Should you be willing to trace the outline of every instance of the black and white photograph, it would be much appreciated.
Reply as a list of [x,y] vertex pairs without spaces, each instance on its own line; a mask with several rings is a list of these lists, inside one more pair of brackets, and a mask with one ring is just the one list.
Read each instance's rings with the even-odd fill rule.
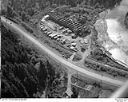
[[[2,100],[9,98],[21,98],[28,99],[26,98],[41,99],[60,99],[60,101],[49,101],[52,102],[61,102],[61,98],[64,99],[62,102],[70,102],[69,98],[70,99],[75,99],[72,102],[80,102],[80,100],[84,99],[86,100],[81,102],[89,102],[85,99],[98,99],[99,100],[93,102],[106,102],[104,101],[97,101],[104,99],[117,99],[110,102],[128,102],[127,97],[128,99],[128,0],[0,0],[0,13],[1,17],[0,30],[0,45],[1,49],[0,54],[0,68],[1,66],[0,75],[1,79],[0,82],[1,90],[0,95]],[[119,98],[123,98],[123,101],[116,100]]]

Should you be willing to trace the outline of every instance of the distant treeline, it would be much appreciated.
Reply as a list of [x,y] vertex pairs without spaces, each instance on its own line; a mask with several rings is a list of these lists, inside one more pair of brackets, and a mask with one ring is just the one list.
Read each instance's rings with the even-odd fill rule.
[[7,14],[10,12],[10,9],[14,11],[15,11],[15,12],[17,16],[19,15],[22,20],[25,21],[29,21],[33,16],[46,11],[42,11],[45,10],[47,8],[54,8],[62,5],[66,5],[74,7],[80,5],[84,5],[82,6],[87,5],[92,6],[99,5],[104,7],[105,8],[112,8],[115,6],[113,5],[119,4],[121,0],[3,0],[2,3],[2,5],[4,5],[4,7],[2,6],[3,7],[2,12],[2,13]]

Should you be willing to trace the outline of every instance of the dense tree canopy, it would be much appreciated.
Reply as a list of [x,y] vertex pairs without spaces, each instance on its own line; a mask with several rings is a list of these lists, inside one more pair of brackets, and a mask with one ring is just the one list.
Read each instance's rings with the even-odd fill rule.
[[[61,84],[64,84],[60,82],[59,81],[61,81],[60,77],[65,71],[61,69],[59,69],[60,67],[59,66],[57,67],[52,66],[46,58],[42,56],[29,46],[22,44],[16,35],[10,31],[8,31],[2,24],[1,28],[2,32],[2,39],[1,37],[2,42],[2,46],[1,50],[2,56],[1,68],[2,70],[1,87],[2,91],[1,92],[1,97],[9,98],[16,98],[20,97],[24,98],[27,97],[41,97],[41,94],[42,96],[44,90],[46,90],[49,92],[45,95],[47,96],[54,90],[58,91],[55,86],[55,88],[52,86],[53,81],[58,79],[58,82]],[[51,86],[54,88],[50,90],[49,91],[49,87],[51,87]],[[57,94],[57,97],[60,97],[60,94]],[[59,87],[60,89],[66,86],[64,85],[63,87]],[[60,92],[63,93],[64,91],[64,90]],[[65,79],[66,77],[64,73],[64,75]]]
[[127,14],[126,14],[124,23],[126,26],[127,29],[128,27],[128,11]]
[[[42,12],[44,12],[44,9],[49,8],[54,8],[58,6],[67,5],[71,5],[69,6],[75,7],[80,5],[83,6],[85,5],[99,7],[97,6],[101,6],[105,8],[112,8],[116,5],[120,3],[121,0],[4,0],[2,1],[3,7],[2,5],[2,10],[5,10],[7,13],[7,15],[9,11],[10,12],[9,10],[10,9],[14,11],[15,11],[16,15],[18,15],[23,19],[21,20],[28,21],[30,20],[32,16],[36,15]],[[7,9],[8,7],[10,8],[8,9]]]

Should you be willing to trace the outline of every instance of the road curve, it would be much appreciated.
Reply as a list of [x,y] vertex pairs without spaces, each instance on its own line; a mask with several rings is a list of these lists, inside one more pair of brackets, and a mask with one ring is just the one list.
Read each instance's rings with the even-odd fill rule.
[[55,59],[68,67],[73,69],[88,76],[89,78],[93,79],[98,80],[111,85],[118,86],[118,87],[123,85],[124,82],[119,80],[113,79],[109,77],[97,74],[98,73],[91,72],[83,68],[77,66],[71,63],[59,56],[54,53],[45,46],[33,36],[29,34],[30,33],[24,31],[24,30],[20,28],[20,26],[5,18],[6,17],[1,17],[1,21],[7,25],[8,25],[10,29],[14,29],[16,31],[21,34],[34,44],[42,50],[44,51],[49,55]]

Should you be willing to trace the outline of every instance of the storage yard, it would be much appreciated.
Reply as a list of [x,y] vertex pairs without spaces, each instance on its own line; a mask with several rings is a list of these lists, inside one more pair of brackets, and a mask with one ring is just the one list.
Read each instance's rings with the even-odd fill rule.
[[[105,36],[99,34],[100,30],[97,31],[99,32],[95,31],[102,26],[105,33],[106,29],[105,24],[103,25],[96,25],[98,21],[97,19],[99,19],[98,15],[94,17],[96,19],[91,20],[94,22],[89,22],[89,15],[83,15],[83,16],[76,13],[77,12],[75,8],[69,8],[67,7],[58,9],[55,11],[54,10],[47,14],[48,15],[43,16],[39,24],[39,27],[42,33],[50,39],[58,43],[66,49],[70,51],[71,51],[72,55],[68,57],[64,57],[64,55],[61,56],[71,61],[72,63],[77,62],[80,66],[83,64],[88,68],[102,74],[103,73],[107,74],[115,78],[115,77],[122,78],[127,78],[128,76],[127,70],[125,67],[125,66],[118,64],[118,61],[117,61],[112,57],[111,52],[107,51],[104,46],[100,41],[104,40],[110,41],[107,35],[103,35]],[[82,22],[78,22],[78,17],[84,17],[80,19],[83,20],[84,20],[84,25],[82,25]],[[68,15],[68,12],[74,12],[74,14],[70,15]],[[83,11],[86,12],[86,10],[81,8],[78,9]],[[92,15],[92,11],[94,13],[92,8],[89,8]],[[96,30],[94,29],[93,24],[95,24]],[[111,47],[113,43],[110,43],[110,45]],[[103,64],[98,64],[100,63],[105,63]],[[99,59],[101,58],[102,60]],[[88,23],[88,27],[87,25]],[[85,28],[86,26],[86,30]],[[84,32],[83,30],[84,28]]]
[[57,41],[59,43],[67,49],[69,49],[69,50],[74,52],[75,53],[80,53],[81,55],[84,54],[85,50],[87,50],[89,46],[90,40],[89,41],[90,36],[89,35],[85,37],[80,37],[78,36],[70,30],[70,29],[63,26],[60,26],[60,25],[56,23],[51,20],[49,20],[49,15],[45,15],[47,16],[43,17],[40,23],[40,29],[42,32],[43,33],[48,37],[53,40]]

